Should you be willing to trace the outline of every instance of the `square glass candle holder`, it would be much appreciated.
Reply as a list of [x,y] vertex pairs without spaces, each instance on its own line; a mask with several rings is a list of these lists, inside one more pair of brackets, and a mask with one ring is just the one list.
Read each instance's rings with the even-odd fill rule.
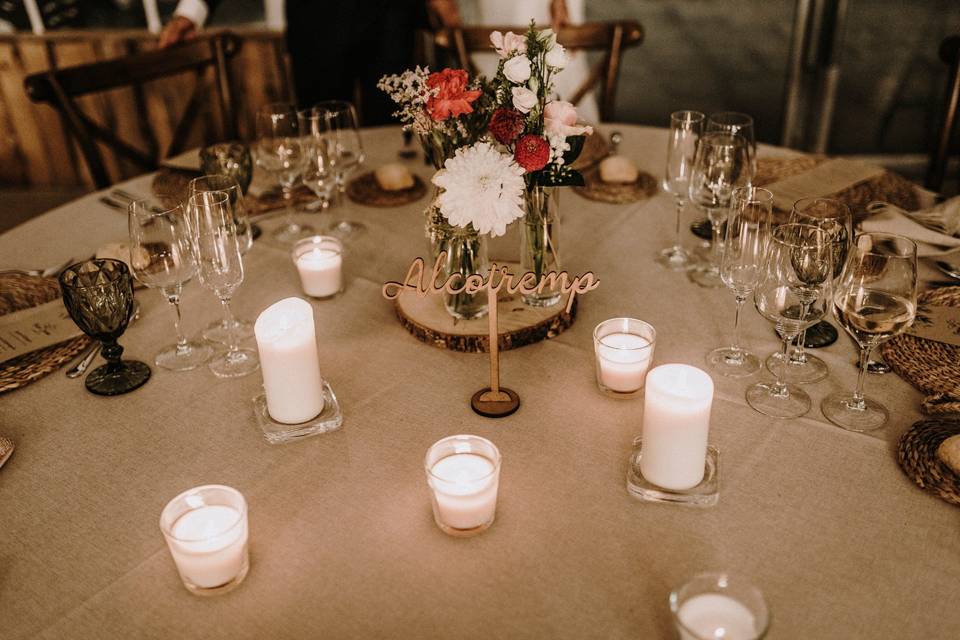
[[294,244],[291,255],[298,272],[303,292],[310,297],[323,299],[332,297],[343,291],[343,245],[337,237],[317,235],[301,239]]
[[669,602],[674,624],[681,640],[714,640],[718,638],[745,640],[758,640],[766,635],[769,625],[769,610],[762,593],[758,588],[745,579],[728,573],[702,573],[670,593]]
[[653,360],[656,338],[656,331],[649,323],[631,318],[614,318],[601,323],[594,329],[594,340],[597,383],[602,392],[610,397],[627,398],[640,394],[643,390],[647,372]]
[[170,501],[163,510],[160,519],[160,527],[183,583],[190,592],[197,595],[219,595],[233,590],[245,579],[249,568],[247,504],[242,494],[235,489],[222,485],[204,485],[187,490]]
[[428,486],[431,490],[432,505],[435,522],[440,529],[450,535],[460,537],[473,536],[489,528],[494,521],[498,491],[501,457],[497,447],[487,439],[471,435],[457,435],[445,438],[432,445],[426,454],[425,465]]

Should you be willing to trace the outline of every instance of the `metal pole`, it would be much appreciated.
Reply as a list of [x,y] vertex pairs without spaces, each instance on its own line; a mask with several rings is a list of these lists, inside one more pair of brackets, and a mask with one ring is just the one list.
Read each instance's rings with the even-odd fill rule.
[[794,20],[788,62],[783,112],[782,131],[782,146],[794,147],[802,137],[802,133],[799,129],[801,125],[801,112],[803,76],[805,52],[807,47],[809,24],[811,14],[812,0],[796,0]]
[[836,0],[832,20],[828,18],[822,24],[824,32],[820,41],[823,47],[829,43],[829,49],[823,52],[821,59],[817,107],[813,112],[815,116],[815,136],[810,149],[817,153],[825,153],[828,148],[841,72],[840,62],[848,0]]

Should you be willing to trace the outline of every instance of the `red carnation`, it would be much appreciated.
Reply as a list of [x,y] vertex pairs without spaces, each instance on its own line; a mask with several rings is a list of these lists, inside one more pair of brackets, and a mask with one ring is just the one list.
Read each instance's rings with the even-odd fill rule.
[[523,131],[525,118],[524,115],[515,109],[500,108],[495,111],[492,116],[489,125],[489,129],[497,141],[505,145],[513,144]]
[[426,107],[429,114],[435,121],[443,121],[450,117],[470,113],[474,110],[469,104],[473,102],[483,93],[479,90],[467,90],[468,75],[465,70],[444,69],[443,71],[433,73],[428,76],[427,81],[429,89],[438,89],[437,93],[429,98]]
[[532,172],[537,171],[545,167],[549,160],[550,156],[550,146],[546,139],[540,136],[532,134],[528,134],[521,137],[517,142],[514,156],[517,163],[527,171]]

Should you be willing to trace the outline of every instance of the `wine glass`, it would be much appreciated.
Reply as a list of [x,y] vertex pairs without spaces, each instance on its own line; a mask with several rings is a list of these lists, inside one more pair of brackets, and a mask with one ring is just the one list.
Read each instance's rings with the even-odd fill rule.
[[252,350],[239,348],[239,339],[234,328],[235,321],[230,308],[230,301],[243,280],[244,272],[237,229],[227,194],[221,191],[200,192],[190,197],[188,205],[196,254],[200,282],[217,296],[223,308],[224,323],[228,328],[228,350],[210,361],[208,365],[212,372],[219,377],[237,377],[247,375],[257,370],[259,366],[258,355]]
[[684,271],[690,268],[692,261],[690,254],[682,247],[680,234],[682,213],[689,197],[689,184],[696,153],[697,144],[703,130],[704,114],[696,111],[678,111],[671,114],[671,125],[668,143],[667,163],[663,184],[664,190],[674,196],[676,211],[676,234],[673,246],[663,249],[655,261],[664,268],[676,271]]
[[[205,175],[190,181],[188,191],[188,197],[205,192],[222,192],[228,197],[237,229],[240,250],[243,255],[252,248],[253,240],[253,226],[249,222],[243,192],[236,179],[225,175]],[[220,319],[209,324],[202,330],[202,336],[207,340],[228,345],[230,328],[225,325],[225,319]],[[237,339],[242,340],[253,337],[253,326],[249,321],[234,318],[234,324],[232,328]]]
[[707,214],[712,226],[712,239],[710,253],[707,263],[689,272],[690,279],[702,287],[715,287],[722,286],[719,269],[719,263],[723,239],[723,225],[726,219],[730,198],[734,188],[750,184],[752,177],[749,166],[749,158],[745,139],[738,134],[720,133],[708,133],[701,137],[697,149],[689,186],[690,199],[696,207]]
[[707,120],[706,133],[719,132],[741,135],[746,140],[748,152],[750,158],[751,176],[756,174],[757,163],[756,142],[754,120],[750,115],[744,113],[724,111],[711,114]]
[[[317,113],[323,114],[326,121],[329,158],[334,171],[338,194],[343,194],[346,189],[347,178],[363,164],[365,157],[361,139],[358,130],[358,121],[355,107],[350,102],[333,100],[317,103],[314,108]],[[341,238],[364,231],[366,227],[360,222],[348,220],[339,220],[332,223],[330,233]]]
[[299,125],[303,138],[306,161],[302,177],[302,182],[318,196],[318,203],[315,209],[324,210],[329,208],[334,189],[338,187],[330,152],[330,134],[325,111],[313,108],[298,112]]
[[160,367],[176,371],[190,370],[208,361],[212,354],[212,348],[207,344],[188,340],[181,329],[182,320],[180,303],[182,288],[196,273],[196,267],[188,222],[182,205],[166,210],[157,207],[146,201],[133,201],[128,206],[128,222],[130,242],[130,265],[137,280],[149,287],[158,289],[175,310],[175,329],[178,342],[161,350],[155,357],[155,364]]
[[[783,342],[783,354],[787,353],[790,342],[806,327],[820,320],[827,311],[829,285],[832,274],[832,252],[830,238],[826,232],[814,226],[791,223],[782,225],[773,232],[759,283],[754,292],[755,306],[762,316],[773,323]],[[747,389],[746,398],[751,407],[765,415],[780,418],[793,418],[805,414],[811,406],[810,398],[801,388],[784,380],[785,358],[773,383],[760,382]]]
[[283,244],[291,245],[300,238],[312,234],[314,229],[296,222],[292,205],[293,188],[301,176],[305,160],[296,109],[291,103],[272,103],[259,108],[256,118],[256,128],[258,140],[256,159],[257,165],[273,175],[281,187],[285,204],[285,220],[273,233],[275,240]]
[[860,432],[881,428],[888,420],[888,411],[880,402],[864,396],[863,389],[867,361],[873,348],[906,330],[914,322],[917,300],[917,246],[912,240],[899,235],[882,233],[864,233],[856,237],[833,296],[834,312],[839,323],[857,343],[860,349],[857,385],[853,393],[836,393],[825,398],[821,405],[824,416],[833,423],[845,429]]
[[760,369],[759,358],[739,346],[740,318],[743,304],[758,285],[769,240],[773,205],[773,194],[768,190],[750,186],[736,188],[732,193],[730,211],[726,224],[724,247],[720,270],[721,278],[725,285],[735,293],[736,310],[733,340],[730,346],[715,349],[707,354],[707,361],[713,371],[728,377],[742,377],[751,375]]
[[[833,253],[833,277],[834,281],[839,277],[845,263],[848,251],[853,239],[853,219],[848,207],[837,199],[818,197],[811,197],[798,200],[793,205],[789,221],[801,224],[816,226],[827,232],[830,237]],[[800,384],[814,383],[827,377],[828,369],[826,363],[821,359],[806,352],[804,346],[807,328],[799,334],[796,345],[790,351],[785,372],[785,379],[789,382]],[[782,353],[776,352],[768,357],[765,363],[768,370],[772,372],[779,368],[782,361]],[[816,329],[822,325],[827,325],[826,331],[834,329],[823,319],[811,328]]]
[[111,259],[92,259],[69,266],[59,275],[59,282],[65,307],[73,320],[85,334],[101,342],[101,353],[108,362],[91,372],[85,380],[85,387],[94,394],[109,396],[122,394],[135,390],[147,382],[151,375],[151,369],[145,363],[132,360],[120,360],[123,349],[116,341],[126,329],[134,308],[133,285],[131,275],[125,262]]

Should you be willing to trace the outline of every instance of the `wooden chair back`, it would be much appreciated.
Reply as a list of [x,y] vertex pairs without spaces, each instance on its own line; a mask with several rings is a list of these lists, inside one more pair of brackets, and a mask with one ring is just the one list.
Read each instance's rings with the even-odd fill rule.
[[[604,55],[591,69],[587,78],[574,94],[566,99],[575,104],[599,84],[599,109],[601,120],[612,121],[615,116],[615,100],[624,49],[641,45],[644,37],[643,27],[637,21],[609,21],[563,27],[558,34],[558,41],[569,50],[603,51]],[[476,72],[470,57],[471,52],[491,52],[490,34],[495,31],[521,33],[527,30],[527,26],[502,27],[470,27],[440,30],[434,33],[434,43],[438,47],[452,51],[460,67],[472,73]]]
[[[240,50],[241,40],[227,31],[213,35],[201,37],[166,49],[148,51],[121,58],[36,73],[24,78],[25,91],[32,101],[49,104],[59,111],[71,135],[76,139],[97,188],[104,189],[112,183],[98,143],[104,144],[119,156],[127,159],[144,171],[156,170],[160,158],[180,153],[197,119],[204,111],[206,90],[205,73],[212,68],[221,131],[212,136],[207,131],[208,141],[236,138],[235,110],[227,62]],[[160,156],[154,137],[147,135],[151,149],[143,151],[127,143],[106,127],[94,121],[79,108],[75,98],[129,86],[139,93],[146,82],[189,72],[196,74],[196,86],[175,128],[169,147]]]
[[949,68],[942,124],[932,152],[925,184],[927,188],[939,192],[943,185],[951,144],[957,125],[960,108],[960,35],[955,35],[945,39],[941,44],[939,51],[940,58]]

